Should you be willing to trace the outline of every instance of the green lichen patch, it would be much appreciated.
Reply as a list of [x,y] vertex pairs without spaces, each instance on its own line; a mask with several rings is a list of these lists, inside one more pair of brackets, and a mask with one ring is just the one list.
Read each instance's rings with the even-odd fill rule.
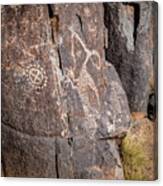
[[[123,139],[121,147],[124,172],[125,178],[128,180],[153,180],[154,178],[154,137],[153,139],[154,131],[154,124],[147,119],[144,118],[144,119],[133,121],[133,125],[130,129],[126,137]],[[134,123],[136,121],[137,123],[135,126]]]

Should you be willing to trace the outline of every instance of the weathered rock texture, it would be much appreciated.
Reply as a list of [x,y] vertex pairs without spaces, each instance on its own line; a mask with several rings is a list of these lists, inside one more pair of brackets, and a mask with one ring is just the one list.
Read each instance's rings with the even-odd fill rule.
[[[138,123],[140,125],[131,127],[126,137],[123,141],[122,149],[121,149],[123,156],[123,164],[125,176],[126,179],[151,180],[157,177],[157,110],[157,45],[157,4],[154,2],[132,2],[126,3],[104,3],[104,13],[106,30],[105,39],[105,51],[106,59],[113,64],[120,78],[124,89],[127,95],[131,113],[135,113],[136,116],[144,116],[141,120],[138,117],[134,118],[134,123]],[[147,121],[147,117],[154,122]]]
[[66,5],[18,6],[3,6],[2,11],[2,116],[2,156],[4,163],[5,176],[55,177],[60,178],[88,178],[111,179],[123,179],[123,175],[118,148],[114,139],[126,131],[129,125],[129,113],[128,104],[125,93],[122,88],[119,78],[113,66],[105,61],[103,47],[103,31],[104,27],[103,22],[103,4],[81,5],[64,4]]
[[106,56],[107,60],[111,62],[115,67],[119,75],[128,98],[130,109],[133,112],[147,112],[147,108],[149,99],[149,96],[155,92],[155,83],[156,79],[155,74],[157,63],[157,59],[153,56],[157,55],[156,49],[157,47],[157,4],[154,2],[132,2],[128,3],[104,3],[105,11],[105,24],[107,29],[108,35],[107,42],[108,40],[108,45],[105,46],[106,50]]
[[[117,62],[119,58],[110,58],[113,65],[104,59],[110,54],[105,51],[106,43],[104,40],[106,36],[105,30],[106,20],[106,8],[111,7],[115,11],[116,4],[111,5],[95,4],[30,5],[12,6],[3,6],[2,9],[2,158],[3,172],[4,176],[33,177],[73,178],[112,179],[124,179],[123,170],[121,162],[119,148],[117,142],[128,130],[130,123],[130,113],[126,94],[122,86],[121,79],[128,96],[128,84],[124,86],[124,82],[116,64],[113,63],[113,59]],[[149,76],[145,70],[142,76],[146,79],[137,78],[142,82],[140,94],[146,96]],[[144,69],[144,57],[141,53],[140,67],[138,71],[139,77],[142,69]],[[142,49],[149,52],[149,64],[152,64],[151,57],[151,47],[147,51],[144,44]],[[130,61],[122,63],[126,69],[132,66]],[[124,8],[121,13],[129,13],[125,9],[127,5],[121,4],[117,3]],[[129,42],[127,45],[133,51],[136,47]],[[141,101],[144,97],[140,100],[143,110],[146,106],[146,102]],[[132,76],[126,70],[125,76],[132,79]],[[133,103],[129,98],[130,106],[132,102],[135,107],[139,107],[135,101]],[[125,60],[129,53],[124,50]],[[134,92],[134,94],[139,99],[139,92]],[[113,20],[110,24],[110,28],[113,29]],[[153,72],[150,65],[148,71]],[[114,57],[114,50],[110,55]],[[108,13],[112,14],[109,8]],[[108,45],[112,46],[111,41]],[[136,64],[136,60],[132,63]],[[116,44],[121,43],[121,40]],[[115,69],[117,69],[119,76]]]

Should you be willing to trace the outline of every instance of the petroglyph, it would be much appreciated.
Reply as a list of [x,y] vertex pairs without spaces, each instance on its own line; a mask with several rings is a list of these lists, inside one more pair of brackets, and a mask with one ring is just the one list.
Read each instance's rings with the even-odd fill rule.
[[14,74],[13,74],[15,81],[15,83],[20,83],[24,82],[23,86],[25,91],[26,92],[30,92],[32,90],[37,90],[37,93],[43,89],[45,86],[46,88],[48,78],[47,77],[45,70],[38,64],[31,64],[26,67],[24,63],[24,65],[21,65],[21,61],[20,64],[18,63],[15,65],[13,65],[12,69],[14,69]]
[[78,51],[78,54],[75,54],[75,48],[74,46],[75,42],[74,44],[75,39],[77,39],[83,49],[83,50],[86,54],[86,57],[83,63],[83,65],[86,65],[90,57],[94,55],[95,56],[97,56],[98,60],[98,64],[96,64],[97,69],[100,69],[101,65],[100,62],[101,58],[99,54],[96,50],[89,50],[84,43],[77,33],[72,29],[74,28],[69,28],[70,32],[71,30],[72,36],[71,34],[72,42],[72,48],[71,52],[72,50],[71,54],[74,59],[74,63],[75,62],[77,61],[76,56],[79,56],[80,52],[79,54],[80,51]]
[[47,76],[43,68],[44,67],[42,67],[38,64],[33,64],[28,66],[26,71],[28,79],[28,80],[34,89],[38,90],[42,90],[45,86],[46,88],[47,82]]
[[[91,75],[87,70],[86,66],[88,62],[89,62],[91,58],[95,57],[98,59],[96,63],[93,62],[96,60],[92,60],[93,65],[95,65],[96,69],[99,70],[101,69],[101,65],[100,61],[101,59],[99,53],[95,50],[89,50],[84,43],[77,33],[71,28],[68,29],[70,30],[72,35],[71,36],[72,45],[71,52],[72,57],[73,57],[75,69],[73,71],[79,70],[78,75],[76,76],[74,76],[76,83],[77,81],[77,86],[79,87],[81,98],[82,99],[84,104],[87,105],[89,101],[88,94],[87,96],[88,87],[91,87],[95,94],[95,97],[97,100],[98,105],[100,105],[99,95],[94,81]],[[77,46],[74,45],[76,44]],[[77,66],[77,70],[76,68]],[[80,70],[79,68],[80,66]],[[86,112],[88,112],[87,110]]]

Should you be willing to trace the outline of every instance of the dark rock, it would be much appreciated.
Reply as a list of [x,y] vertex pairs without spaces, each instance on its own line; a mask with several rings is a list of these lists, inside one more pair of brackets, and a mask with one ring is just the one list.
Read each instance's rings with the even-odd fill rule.
[[5,176],[71,178],[123,179],[123,171],[120,159],[119,150],[114,138],[119,138],[122,134],[126,132],[129,126],[130,116],[127,99],[119,78],[114,67],[109,63],[105,61],[104,54],[104,45],[103,4],[65,4],[64,5],[16,6],[3,6],[2,11],[2,54],[2,152]]
[[156,117],[156,96],[154,92],[150,94],[149,97],[148,105],[147,109],[148,117],[150,120],[155,121]]
[[154,68],[153,64],[157,64],[157,59],[154,58],[154,52],[157,47],[155,41],[157,37],[157,25],[153,23],[157,18],[156,12],[157,12],[157,2],[128,2],[124,3],[104,3],[105,13],[105,25],[107,29],[108,34],[106,34],[108,37],[108,46],[105,46],[106,50],[106,56],[107,60],[111,62],[115,67],[119,75],[122,82],[123,87],[126,92],[129,102],[130,110],[133,112],[147,112],[148,98],[151,93],[155,88],[156,84],[154,82],[156,81]]
[[56,174],[56,163],[55,159],[56,151],[55,142],[55,138],[33,136],[20,132],[19,131],[7,126],[3,124],[2,125],[2,154],[3,158],[2,159],[4,163],[4,176],[11,177],[9,176],[24,177],[57,177]]

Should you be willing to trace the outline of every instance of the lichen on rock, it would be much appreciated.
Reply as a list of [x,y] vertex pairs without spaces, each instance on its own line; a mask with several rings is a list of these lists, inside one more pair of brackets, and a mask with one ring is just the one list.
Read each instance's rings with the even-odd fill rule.
[[153,180],[155,177],[155,158],[154,154],[155,149],[154,142],[155,142],[154,137],[155,127],[155,123],[146,118],[143,118],[143,113],[138,113],[136,114],[138,118],[135,118],[135,114],[134,113],[134,118],[132,122],[132,125],[129,130],[126,136],[123,140],[121,145],[122,161],[123,166],[124,170],[125,179],[132,180]]

